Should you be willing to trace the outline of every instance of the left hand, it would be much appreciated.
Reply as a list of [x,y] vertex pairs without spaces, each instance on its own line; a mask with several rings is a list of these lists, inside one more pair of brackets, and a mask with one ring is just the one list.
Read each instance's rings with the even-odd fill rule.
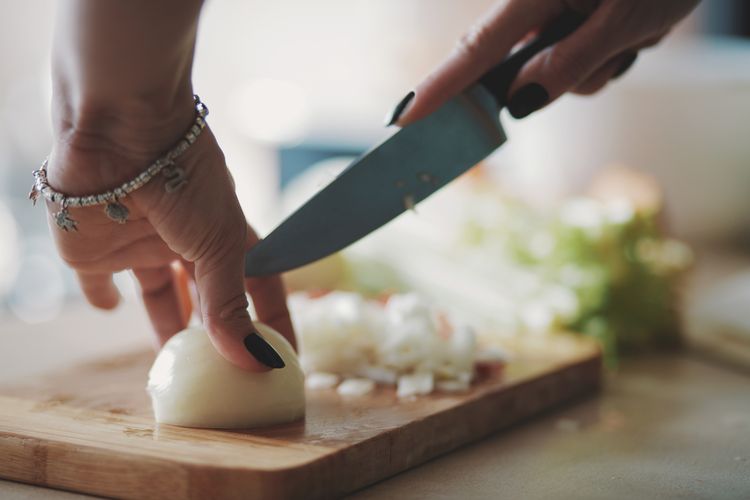
[[[210,129],[206,127],[200,137],[175,163],[187,173],[187,184],[177,192],[165,193],[163,177],[159,176],[121,201],[131,213],[126,224],[118,224],[108,219],[102,207],[70,208],[70,216],[78,222],[78,230],[66,232],[56,226],[51,214],[59,210],[58,204],[48,203],[49,223],[61,257],[76,271],[83,293],[92,305],[105,309],[115,308],[120,297],[112,279],[112,273],[131,269],[140,285],[143,301],[157,336],[159,346],[188,325],[189,297],[184,292],[184,273],[188,274],[197,287],[201,316],[213,344],[226,359],[238,366],[251,371],[263,371],[269,369],[247,351],[242,341],[252,332],[246,292],[251,295],[259,320],[278,330],[295,347],[295,338],[286,304],[285,292],[279,276],[245,278],[243,287],[244,252],[259,240],[245,220],[221,151]],[[103,192],[134,176],[160,154],[156,151],[140,158],[123,139],[116,141],[118,151],[113,151],[100,139],[72,139],[68,136],[67,141],[58,139],[50,157],[48,175],[50,184],[62,192],[77,195]],[[173,132],[171,142],[185,130],[190,122],[189,118]],[[179,107],[190,111],[190,99]]]
[[[208,126],[193,145],[175,160],[189,182],[176,193],[166,193],[161,175],[121,200],[131,213],[123,226],[107,219],[101,207],[70,208],[70,216],[79,221],[79,232],[65,232],[49,221],[61,257],[76,271],[85,297],[95,306],[107,309],[117,306],[119,295],[112,280],[112,273],[131,268],[141,287],[144,302],[160,345],[188,324],[180,288],[185,269],[192,277],[199,295],[201,315],[213,345],[227,360],[249,371],[264,371],[273,366],[255,333],[248,310],[247,290],[251,295],[259,320],[275,328],[294,346],[294,334],[285,301],[285,292],[279,276],[244,279],[244,251],[258,239],[245,221],[222,151]],[[132,179],[173,146],[193,123],[195,115],[191,74],[198,20],[203,0],[130,0],[126,1],[60,0],[52,54],[53,94],[52,98],[53,146],[48,165],[49,186],[68,195],[90,195],[104,192]],[[51,211],[60,210],[56,203],[48,206]]]

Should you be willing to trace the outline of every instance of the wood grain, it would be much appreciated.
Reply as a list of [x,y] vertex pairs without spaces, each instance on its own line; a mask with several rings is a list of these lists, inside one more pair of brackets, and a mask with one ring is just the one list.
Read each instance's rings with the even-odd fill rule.
[[361,398],[342,398],[331,390],[307,392],[307,415],[304,421],[252,431],[192,429],[154,423],[145,388],[147,371],[153,359],[153,353],[134,353],[80,366],[20,385],[0,388],[0,476],[19,481],[113,497],[140,498],[331,498],[351,492],[508,426],[548,408],[596,390],[601,383],[600,353],[592,343],[577,338],[561,336],[541,350],[520,355],[501,373],[482,380],[467,393],[456,395],[432,395],[411,401],[398,401],[392,389],[379,388],[375,393]]

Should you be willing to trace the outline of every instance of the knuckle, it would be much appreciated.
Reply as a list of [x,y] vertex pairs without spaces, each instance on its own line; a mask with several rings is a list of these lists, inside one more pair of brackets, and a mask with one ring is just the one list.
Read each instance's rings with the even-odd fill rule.
[[489,27],[485,24],[480,23],[474,25],[457,40],[455,49],[458,53],[470,59],[479,58],[491,45],[492,33]]
[[79,267],[86,264],[86,262],[72,255],[66,254],[60,251],[60,257],[65,264],[69,267],[75,270],[79,270]]
[[249,303],[246,294],[243,292],[218,305],[218,307],[207,310],[204,319],[209,330],[214,331],[220,330],[226,326],[239,325],[237,326],[246,325],[250,320],[250,316],[248,310]]
[[664,37],[668,35],[670,30],[667,31],[651,37],[646,38],[645,40],[636,46],[636,48],[640,49],[653,47],[661,42]]
[[183,257],[190,261],[194,262],[200,260],[210,262],[220,262],[234,253],[242,253],[245,245],[246,233],[243,224],[242,229],[229,228],[225,225],[216,225],[210,227],[201,237],[197,239],[188,251],[183,254]]
[[60,256],[64,263],[69,267],[80,272],[92,272],[98,269],[98,259],[63,253],[61,253]]
[[568,52],[558,48],[551,51],[546,61],[547,69],[556,80],[561,89],[567,89],[575,86],[585,77],[588,70],[587,66],[579,55]]
[[598,82],[585,82],[580,84],[576,87],[574,92],[577,94],[586,96],[595,94],[605,86],[606,82]]
[[65,264],[71,268],[78,271],[85,270],[100,261],[104,250],[94,244],[94,240],[89,239],[70,242],[57,242],[58,255]]

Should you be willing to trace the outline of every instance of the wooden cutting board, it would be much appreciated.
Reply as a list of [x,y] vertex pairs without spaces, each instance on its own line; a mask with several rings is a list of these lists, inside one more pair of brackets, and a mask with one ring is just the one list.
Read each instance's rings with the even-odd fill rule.
[[501,373],[487,376],[466,393],[458,395],[432,395],[409,401],[398,401],[392,389],[381,388],[367,397],[344,399],[333,390],[309,391],[306,420],[292,424],[251,431],[205,430],[155,424],[144,388],[153,353],[139,352],[84,365],[27,382],[22,386],[0,387],[0,477],[30,483],[112,497],[189,499],[224,498],[334,498],[395,474],[559,404],[595,391],[601,383],[601,360],[599,351],[591,342],[575,337],[559,336],[553,341],[517,356]]

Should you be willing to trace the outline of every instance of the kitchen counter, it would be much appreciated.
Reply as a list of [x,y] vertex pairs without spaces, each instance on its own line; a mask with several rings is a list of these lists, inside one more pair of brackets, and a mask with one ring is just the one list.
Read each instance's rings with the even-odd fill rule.
[[684,355],[652,357],[624,364],[619,373],[609,378],[604,392],[598,397],[563,408],[376,485],[353,496],[357,500],[388,498],[522,498],[526,499],[547,498],[595,499],[612,498],[750,498],[750,378]]
[[[356,499],[402,498],[631,498],[638,495],[653,498],[750,498],[750,374],[697,358],[694,354],[678,353],[630,360],[609,378],[601,395],[563,407],[370,487],[351,496]],[[27,325],[6,320],[2,335],[3,353],[0,382],[6,382],[147,341],[145,318],[130,304],[111,314],[96,312],[81,304],[74,307],[57,322],[58,331],[52,331],[48,325]],[[0,498],[12,500],[45,498],[68,499],[88,497],[0,480]],[[35,363],[24,362],[33,352]]]

